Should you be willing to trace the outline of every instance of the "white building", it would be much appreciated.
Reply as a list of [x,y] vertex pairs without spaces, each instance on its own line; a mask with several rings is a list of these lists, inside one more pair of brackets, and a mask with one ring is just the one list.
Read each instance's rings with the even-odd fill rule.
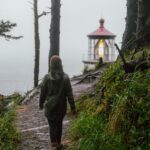
[[104,27],[104,23],[105,21],[104,19],[100,19],[100,27],[98,29],[91,33],[87,35],[88,37],[89,42],[88,45],[88,59],[83,61],[83,62],[86,68],[87,66],[89,70],[95,68],[95,64],[98,63],[100,58],[102,58],[103,62],[112,62],[116,60],[117,53],[114,45],[115,41],[115,39],[116,35],[111,32]]

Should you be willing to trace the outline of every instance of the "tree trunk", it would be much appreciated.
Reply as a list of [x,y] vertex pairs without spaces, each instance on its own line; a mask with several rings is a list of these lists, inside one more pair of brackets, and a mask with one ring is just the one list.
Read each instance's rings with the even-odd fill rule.
[[[50,45],[49,58],[48,60],[50,61],[51,56],[55,55],[59,55],[59,51],[60,39],[60,6],[61,8],[60,0],[51,0],[51,18],[50,33]],[[49,69],[50,71],[50,68]]]
[[39,74],[39,66],[40,52],[40,44],[39,33],[39,29],[38,14],[38,7],[37,0],[34,0],[34,33],[35,47],[35,59],[34,63],[35,61],[34,68],[34,87],[37,87],[38,86]]
[[145,46],[150,45],[150,0],[138,0],[138,8],[137,23],[137,29],[136,36],[137,46],[138,48],[141,47]]
[[126,22],[126,26],[125,31],[123,35],[122,48],[123,53],[124,51],[133,49],[133,42],[131,41],[134,41],[136,37],[135,38],[136,28],[137,12],[137,0],[127,0],[127,13]]

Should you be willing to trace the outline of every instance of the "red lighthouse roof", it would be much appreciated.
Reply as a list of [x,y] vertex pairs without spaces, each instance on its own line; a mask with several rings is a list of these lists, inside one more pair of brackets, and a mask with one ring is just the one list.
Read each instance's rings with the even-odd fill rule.
[[102,38],[107,39],[112,39],[116,37],[116,35],[111,32],[104,27],[104,24],[105,20],[104,19],[100,19],[99,23],[100,21],[100,25],[99,29],[98,29],[95,31],[87,35],[89,38],[94,39],[98,39]]

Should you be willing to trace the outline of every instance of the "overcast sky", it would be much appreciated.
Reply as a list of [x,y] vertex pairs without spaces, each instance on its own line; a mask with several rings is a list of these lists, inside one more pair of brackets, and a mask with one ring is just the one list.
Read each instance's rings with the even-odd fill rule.
[[[86,57],[88,50],[88,40],[86,35],[91,32],[95,30],[99,27],[99,20],[102,16],[105,20],[105,27],[117,35],[116,42],[120,43],[122,39],[122,35],[124,31],[125,26],[126,6],[126,0],[61,0],[62,5],[61,10],[61,23],[60,46],[61,56],[63,60],[64,67],[67,72],[75,74],[79,72],[82,68],[82,59]],[[26,69],[28,69],[27,72],[32,72],[34,59],[34,39],[33,18],[33,14],[32,5],[28,2],[33,0],[0,0],[0,19],[9,20],[13,22],[17,23],[17,27],[11,32],[15,35],[22,35],[25,37],[20,40],[8,42],[1,38],[0,39],[0,68],[8,68],[6,72],[19,72],[15,69],[20,68],[20,72],[22,72]],[[47,71],[47,62],[49,47],[49,39],[50,15],[40,18],[40,28],[41,50],[41,60],[40,73],[42,77]],[[39,0],[39,13],[44,10],[49,11],[48,7],[51,7],[51,0]],[[20,66],[23,66],[21,70]]]

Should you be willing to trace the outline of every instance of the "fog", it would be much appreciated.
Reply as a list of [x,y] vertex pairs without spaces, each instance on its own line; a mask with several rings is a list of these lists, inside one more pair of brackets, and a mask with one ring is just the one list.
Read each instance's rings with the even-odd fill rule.
[[[99,20],[102,16],[105,20],[105,27],[117,35],[116,42],[120,44],[122,40],[122,35],[124,31],[125,26],[126,6],[126,0],[61,0],[62,5],[61,10],[61,22],[60,45],[60,55],[62,59],[65,72],[66,72],[71,76],[76,75],[81,73],[83,68],[82,60],[87,57],[88,47],[88,43],[87,34],[93,31],[99,27]],[[20,35],[25,36],[19,40],[13,40],[7,41],[0,37],[0,93],[10,93],[16,91],[24,92],[32,87],[33,83],[34,52],[34,36],[33,15],[33,11],[32,0],[0,0],[0,19],[7,20],[17,23],[17,27],[11,33],[16,36]],[[50,44],[49,43],[49,35],[50,21],[51,17],[49,13],[49,15],[41,17],[39,21],[40,25],[40,39],[41,43],[40,54],[40,79],[47,73],[48,67],[48,56]],[[50,0],[39,0],[39,14],[43,11],[50,11],[49,9],[51,6]]]

